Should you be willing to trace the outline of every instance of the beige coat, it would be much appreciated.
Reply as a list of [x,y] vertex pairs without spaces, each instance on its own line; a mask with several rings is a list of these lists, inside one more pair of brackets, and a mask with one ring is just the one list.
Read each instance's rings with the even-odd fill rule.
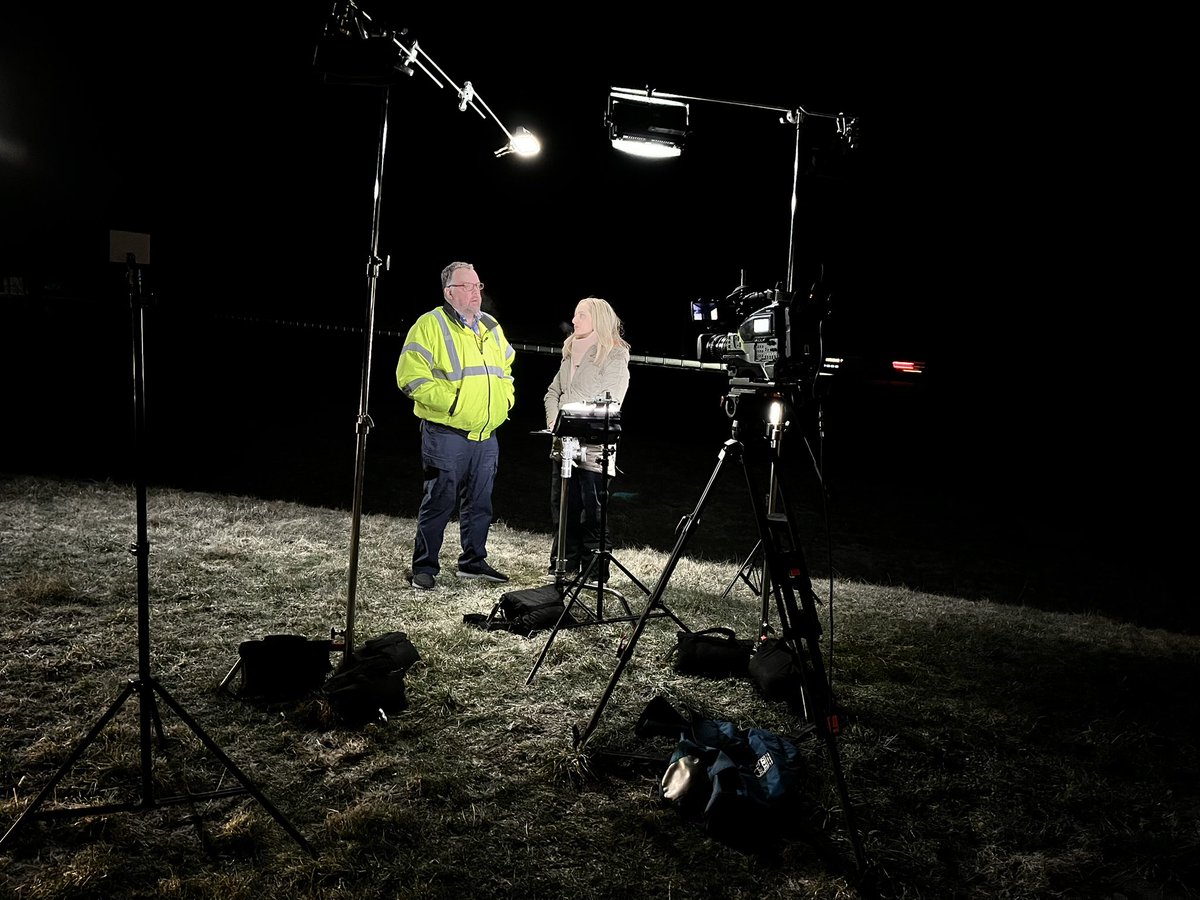
[[[573,357],[564,357],[546,392],[544,400],[547,427],[552,429],[562,406],[572,403],[584,403],[605,398],[606,393],[623,405],[629,381],[629,352],[627,348],[617,346],[611,349],[602,363],[597,364],[598,347],[593,346],[584,351],[576,369]],[[591,471],[600,471],[603,447],[599,445],[584,445],[580,466]],[[609,445],[609,475],[615,474],[615,446]]]

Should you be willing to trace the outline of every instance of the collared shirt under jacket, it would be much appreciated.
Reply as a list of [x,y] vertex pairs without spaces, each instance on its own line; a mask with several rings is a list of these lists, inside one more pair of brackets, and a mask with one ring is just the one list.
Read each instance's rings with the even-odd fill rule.
[[485,441],[506,420],[515,400],[512,364],[515,353],[497,320],[487,313],[479,313],[479,333],[467,327],[448,303],[420,316],[410,328],[397,365],[396,376],[399,389],[414,401],[414,413],[420,418],[461,430],[472,440]]

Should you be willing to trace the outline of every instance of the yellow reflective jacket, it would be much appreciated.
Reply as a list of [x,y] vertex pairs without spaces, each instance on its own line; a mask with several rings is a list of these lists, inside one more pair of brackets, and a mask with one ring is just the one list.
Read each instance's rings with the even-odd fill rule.
[[512,364],[515,353],[495,317],[481,312],[479,318],[480,334],[462,324],[460,317],[447,303],[420,316],[409,330],[397,365],[396,376],[399,389],[414,402],[414,414],[421,418],[461,430],[472,440],[485,440],[506,420],[515,400]]

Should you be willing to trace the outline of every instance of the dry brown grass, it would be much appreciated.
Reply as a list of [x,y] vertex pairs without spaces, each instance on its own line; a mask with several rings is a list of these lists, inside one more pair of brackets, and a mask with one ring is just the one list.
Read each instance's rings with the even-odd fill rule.
[[[757,854],[719,844],[659,798],[657,769],[614,763],[611,750],[666,758],[673,747],[634,735],[636,715],[656,694],[719,718],[796,735],[804,728],[782,705],[762,702],[748,680],[683,678],[666,662],[676,628],[667,620],[651,620],[584,751],[572,746],[571,726],[587,724],[612,673],[625,625],[560,632],[531,686],[525,683],[544,641],[464,627],[462,614],[489,611],[502,589],[443,576],[436,592],[414,592],[405,580],[413,522],[389,515],[363,518],[356,626],[359,640],[396,629],[407,632],[424,658],[407,676],[410,707],[386,725],[353,730],[332,725],[319,699],[280,705],[249,704],[217,690],[245,639],[282,631],[321,638],[344,623],[350,521],[345,511],[227,495],[152,488],[148,501],[152,677],[176,699],[318,852],[314,859],[250,796],[95,816],[29,820],[3,848],[0,894],[16,897],[611,897],[1187,897],[1198,888],[1197,675],[1200,638],[1086,615],[1065,615],[853,581],[835,582],[824,657],[851,725],[837,743],[871,872],[860,880],[822,741],[802,741],[812,797],[811,812],[777,848]],[[4,823],[14,823],[137,672],[136,504],[131,487],[113,483],[10,477],[0,480],[0,601],[3,605],[0,709]],[[112,719],[43,805],[45,809],[138,800],[140,755],[136,695]],[[738,562],[698,561],[682,558],[663,601],[694,628],[727,625],[748,636],[757,630],[758,602],[744,586],[722,597]],[[170,746],[153,753],[155,796],[236,783],[161,703]],[[520,588],[537,584],[546,557],[546,537],[497,524],[490,549]],[[652,587],[667,555],[646,547],[620,547],[617,558]],[[617,572],[613,583],[640,609],[641,592]]]

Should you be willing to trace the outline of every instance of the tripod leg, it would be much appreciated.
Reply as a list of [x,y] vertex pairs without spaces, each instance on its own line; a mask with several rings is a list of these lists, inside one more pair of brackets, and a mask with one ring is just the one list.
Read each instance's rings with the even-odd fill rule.
[[43,789],[0,840],[0,847],[18,832],[26,821],[36,814],[41,805],[69,770],[82,756],[87,749],[134,691],[137,685],[131,680],[113,703],[76,747],[73,752]]
[[[531,685],[553,642],[569,616],[572,609],[578,604],[587,614],[592,621],[585,624],[598,625],[614,620],[606,620],[601,616],[602,608],[599,603],[595,614],[578,599],[586,583],[586,576],[595,562],[594,558],[589,564],[588,568],[580,572],[564,588],[561,575],[556,586],[563,592],[564,609],[548,636],[538,657],[527,676],[526,684]],[[614,591],[624,606],[629,620],[633,618],[632,611],[622,596]],[[601,584],[597,588],[599,595],[609,589]]]
[[[686,519],[665,567],[643,612],[619,657],[617,665],[587,726],[581,731],[573,727],[574,744],[577,749],[583,747],[594,732],[617,684],[621,675],[631,659],[638,640],[654,610],[655,606],[660,604],[670,578],[695,528],[698,524],[703,510],[726,462],[735,451],[740,458],[741,444],[734,440],[727,440],[720,453],[718,461],[693,511]],[[672,617],[686,631],[690,631],[672,613]]]
[[651,589],[644,584],[613,556],[609,553],[609,558],[612,564],[617,566],[642,592],[644,594],[648,596],[651,594]]
[[815,723],[825,742],[850,838],[860,872],[866,874],[867,863],[854,809],[841,763],[837,739],[840,729],[839,711],[829,686],[819,647],[820,631],[816,610],[815,594],[810,590],[803,594],[802,611],[797,611],[790,587],[786,587],[784,591],[786,605],[790,606],[792,614],[801,616],[795,620],[803,623],[802,635],[807,649],[808,664],[812,667],[812,677],[804,677],[805,704],[812,709],[809,718]]
[[[563,612],[548,636],[538,657],[527,676],[526,685],[532,683],[563,623],[577,603],[586,611],[593,624],[605,624],[603,594],[611,589],[607,588],[608,562],[613,560],[607,544],[607,519],[606,515],[608,485],[607,442],[605,446],[602,468],[598,538],[599,549],[591,553],[588,563],[564,586],[569,500],[568,493],[573,459],[579,443],[573,438],[562,438],[559,450],[560,465],[557,470],[560,479],[558,529],[555,557],[556,561],[556,584],[566,600]],[[597,572],[596,608],[594,613],[579,601],[579,596],[593,570]],[[612,591],[624,608],[626,620],[633,620],[633,611],[620,592]],[[623,566],[616,564],[645,594],[650,594],[649,590]],[[588,502],[587,491],[583,490],[583,502]],[[578,481],[582,482],[587,476],[581,472]],[[676,618],[676,622],[685,630],[689,630]]]
[[566,592],[570,596],[570,600],[564,604],[564,609],[549,634],[538,657],[530,671],[526,681],[526,685],[531,685],[537,672],[548,653],[551,645],[567,619],[573,606],[576,602],[578,594],[578,578]]
[[158,739],[158,747],[165,748],[168,742],[164,731],[160,714],[150,691],[147,690],[143,692],[143,698],[150,704],[149,709],[153,727]]
[[[608,618],[603,617],[599,600],[595,614],[579,599],[580,593],[588,588],[586,577],[597,558],[606,556],[626,574],[632,581],[648,595],[652,592],[605,550],[594,559],[587,569],[582,572],[564,588],[559,585],[564,592],[565,608],[558,621],[550,633],[526,680],[526,684],[530,685],[549,651],[551,645],[570,612],[578,603],[591,621],[578,625],[600,625],[621,622],[635,622],[637,618],[626,599],[620,592],[608,587],[602,581],[593,586],[598,594],[610,593],[616,596],[624,611],[624,616]],[[692,630],[662,602],[658,603],[658,611],[653,610],[653,598],[645,611],[646,617],[670,617],[683,632]],[[622,650],[626,649],[623,642]]]
[[[757,498],[748,468],[746,474],[755,513],[767,552],[763,572],[764,588],[769,586],[775,597],[781,621],[782,637],[801,661],[802,690],[806,716],[821,734],[828,750],[831,766],[860,873],[867,873],[867,863],[837,745],[837,735],[840,731],[838,713],[820,650],[821,629],[808,567],[785,495],[781,492],[783,515],[768,514]],[[768,598],[764,589],[763,619],[765,624]],[[801,599],[797,606],[797,592]]]
[[202,742],[206,748],[216,756],[240,782],[247,792],[251,794],[300,846],[315,859],[318,854],[303,836],[233,762],[224,752],[203,730],[200,726],[160,684],[154,682],[153,687],[174,712]]
[[[608,586],[611,569],[610,564],[614,563],[648,595],[649,590],[626,569],[618,563],[609,550],[593,550],[588,562],[572,585],[572,590],[577,583],[580,591],[596,591],[596,609],[593,617],[595,624],[602,624],[606,622],[628,620],[632,621],[635,617],[632,609],[621,592]],[[608,593],[616,597],[623,610],[623,616],[615,618],[606,617],[604,611],[604,598]]]
[[742,580],[755,594],[759,594],[759,585],[755,584],[751,576],[758,564],[758,559],[763,545],[760,539],[756,544],[723,593],[722,598],[727,598],[736,584],[738,580]]

